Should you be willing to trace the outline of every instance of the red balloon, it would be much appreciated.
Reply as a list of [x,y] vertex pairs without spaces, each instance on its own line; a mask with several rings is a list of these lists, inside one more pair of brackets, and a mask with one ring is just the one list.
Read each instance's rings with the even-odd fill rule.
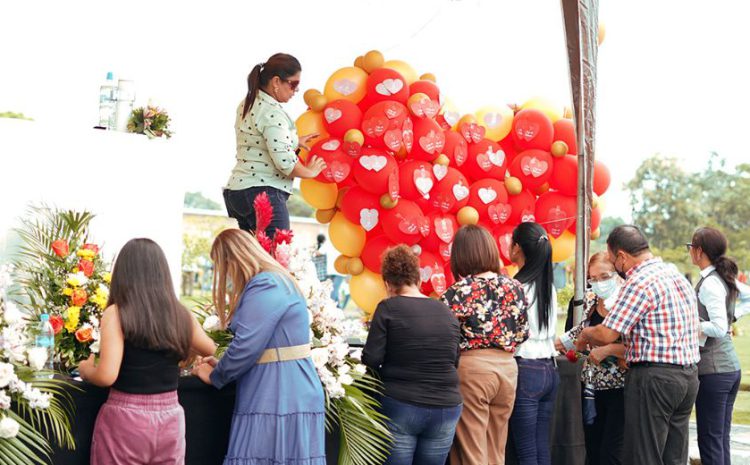
[[411,84],[409,88],[409,96],[413,95],[417,93],[423,93],[427,95],[430,99],[436,102],[440,102],[440,91],[438,87],[434,82],[426,80],[419,80]]
[[562,140],[568,145],[568,154],[577,154],[577,143],[575,125],[572,120],[563,118],[558,120],[553,124],[554,130],[554,141]]
[[410,158],[421,160],[432,161],[442,153],[445,147],[445,135],[438,123],[431,119],[427,118],[420,118],[413,122],[413,145],[409,153]]
[[392,69],[386,68],[380,68],[375,70],[368,76],[366,85],[367,87],[367,93],[365,98],[374,103],[386,100],[391,100],[405,103],[409,96],[409,87],[402,75],[398,72]]
[[321,182],[341,184],[352,178],[353,159],[346,154],[342,149],[342,143],[340,139],[334,138],[327,138],[317,142],[310,150],[309,158],[316,156],[322,158],[326,163],[326,167],[315,179]]
[[456,232],[460,228],[454,214],[445,213],[432,211],[427,216],[430,223],[430,232],[428,236],[423,239],[420,243],[423,249],[440,254],[444,260],[449,259],[451,253],[447,249],[452,242]]
[[447,284],[448,287],[452,286],[455,282],[456,281],[453,275],[452,271],[450,267],[450,260],[449,260],[445,262],[444,267],[444,271],[446,276]]
[[549,181],[550,187],[564,194],[573,196],[577,195],[578,166],[577,161],[577,156],[573,155],[564,155],[566,156],[554,159],[554,165],[551,177]]
[[425,237],[429,235],[430,229],[429,221],[417,204],[409,200],[401,199],[394,208],[385,211],[382,224],[385,235],[396,244],[403,243],[410,246],[415,244]]
[[535,222],[535,209],[536,197],[530,191],[525,189],[519,195],[509,195],[509,203],[511,206],[511,214],[509,219],[505,224],[517,225],[523,222]]
[[521,149],[537,149],[549,151],[553,140],[554,131],[553,126],[549,118],[541,111],[534,109],[523,109],[515,115],[511,133],[514,141]]
[[593,190],[596,194],[600,196],[604,194],[607,190],[610,184],[611,180],[610,172],[606,165],[599,161],[595,161],[594,165],[593,182]]
[[498,248],[500,257],[504,265],[509,265],[513,262],[510,258],[510,252],[512,244],[512,236],[515,226],[509,225],[502,225],[492,230],[492,234],[496,241]]
[[509,167],[510,174],[520,180],[524,188],[534,190],[541,186],[549,180],[552,174],[553,168],[553,159],[550,153],[540,150],[532,149],[521,152],[517,155]]
[[360,257],[366,268],[376,273],[381,273],[382,260],[383,256],[387,250],[395,246],[384,234],[367,239]]
[[400,195],[404,198],[417,202],[423,208],[430,205],[429,201],[432,192],[437,181],[433,173],[433,165],[425,161],[414,160],[402,163],[399,167],[399,179]]
[[468,205],[476,209],[479,214],[480,218],[491,222],[491,217],[497,218],[499,224],[500,215],[507,220],[510,215],[511,206],[507,204],[508,196],[504,183],[496,179],[482,179],[473,183],[470,188],[470,193]]
[[433,254],[424,250],[419,257],[420,277],[422,285],[422,292],[428,295],[434,290],[436,293],[441,294],[447,289],[447,279],[444,272],[443,261]]
[[467,204],[470,192],[469,183],[463,174],[455,168],[448,167],[446,173],[433,189],[433,193],[431,197],[432,206],[436,211],[456,213],[461,208]]
[[398,166],[393,156],[383,150],[372,148],[364,148],[361,155],[353,164],[353,173],[357,183],[366,191],[379,196],[389,191],[389,178],[394,171],[398,177]]
[[552,191],[542,195],[537,199],[535,211],[536,222],[543,226],[548,233],[557,239],[575,220],[576,216],[576,198]]
[[344,194],[341,204],[341,210],[348,221],[361,226],[368,232],[372,231],[379,225],[382,214],[380,210],[379,197],[366,191],[361,186],[353,186]]
[[498,143],[504,152],[506,159],[506,164],[510,165],[517,155],[518,153],[511,135],[508,135]]
[[323,111],[323,122],[326,129],[331,136],[342,138],[348,129],[359,129],[362,121],[362,112],[356,104],[348,100],[340,99],[331,102],[326,105]]
[[450,130],[444,131],[445,139],[445,145],[443,153],[447,156],[450,161],[450,165],[463,169],[462,167],[466,162],[468,158],[468,144],[462,135],[457,132]]
[[[362,118],[362,132],[365,137],[365,145],[370,145],[376,147],[384,148],[389,147],[391,151],[397,152],[399,147],[403,144],[403,138],[404,124],[408,117],[408,110],[404,105],[395,101],[389,100],[376,103],[365,112]],[[398,141],[398,146],[395,150],[391,147],[395,146]]]
[[488,178],[492,178],[500,180],[504,180],[507,167],[507,163],[506,154],[499,144],[488,139],[484,139],[477,143],[469,145],[468,150],[468,159],[462,171],[467,177],[473,181]]
[[[590,231],[592,232],[596,230],[600,226],[602,217],[601,209],[597,208],[593,208],[591,212]],[[577,218],[573,222],[567,230],[575,235],[577,231]]]

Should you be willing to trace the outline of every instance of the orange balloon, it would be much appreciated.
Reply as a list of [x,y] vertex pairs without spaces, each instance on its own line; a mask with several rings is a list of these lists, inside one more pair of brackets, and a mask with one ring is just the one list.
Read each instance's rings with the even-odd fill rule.
[[405,62],[400,60],[390,60],[383,63],[382,67],[392,69],[400,73],[405,79],[407,84],[410,85],[418,80],[418,75],[412,66]]
[[386,289],[381,275],[375,273],[365,268],[360,274],[352,277],[349,283],[350,294],[355,303],[366,313],[370,315],[374,312],[378,304],[387,297]]
[[552,247],[552,261],[555,263],[563,262],[572,257],[575,252],[575,248],[576,236],[567,230],[565,230],[557,239],[550,235],[548,236]]
[[313,207],[319,210],[329,210],[335,208],[338,194],[338,186],[334,183],[325,183],[317,181],[313,179],[302,179],[300,182],[300,192],[304,200]]
[[329,234],[331,241],[335,248],[345,255],[352,257],[359,257],[366,241],[366,232],[361,226],[354,224],[348,221],[342,212],[338,212],[333,218],[329,226]]
[[364,55],[362,63],[363,64],[362,68],[369,73],[383,66],[385,61],[383,55],[380,51],[376,50],[371,50]]
[[362,100],[366,92],[366,83],[368,75],[363,69],[356,67],[346,67],[336,71],[331,75],[326,83],[324,93],[330,102],[339,99],[344,99],[356,103]]
[[598,29],[598,35],[597,39],[598,41],[598,45],[601,45],[605,39],[606,34],[606,30],[605,25],[603,22],[599,22]]

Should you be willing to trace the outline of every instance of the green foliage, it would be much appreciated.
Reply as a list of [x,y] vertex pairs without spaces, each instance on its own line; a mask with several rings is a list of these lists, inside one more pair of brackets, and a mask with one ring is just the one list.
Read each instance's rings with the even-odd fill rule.
[[127,130],[132,133],[144,134],[151,138],[155,138],[164,136],[170,139],[172,132],[169,128],[170,118],[167,112],[160,108],[152,106],[135,108],[131,114],[127,126]]
[[0,112],[0,118],[20,119],[24,120],[33,121],[33,118],[28,117],[23,114],[24,113],[7,111],[5,112]]
[[574,295],[574,284],[572,280],[569,280],[565,287],[557,290],[557,298],[558,308],[561,314],[566,312],[570,301]]
[[222,206],[218,203],[206,197],[200,192],[186,192],[184,198],[184,207],[203,209],[210,210],[221,210]]
[[295,189],[294,193],[290,196],[287,205],[289,212],[290,216],[293,216],[309,218],[314,217],[315,212],[313,208],[306,203],[302,198],[298,190]]

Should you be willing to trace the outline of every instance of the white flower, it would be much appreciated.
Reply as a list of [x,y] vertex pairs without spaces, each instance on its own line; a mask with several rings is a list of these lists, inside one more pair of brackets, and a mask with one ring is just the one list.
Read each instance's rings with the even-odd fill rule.
[[20,323],[23,319],[23,314],[13,302],[9,301],[4,301],[4,313],[3,318],[5,322],[9,325]]
[[0,438],[10,439],[11,438],[15,438],[19,432],[20,426],[14,419],[8,417],[4,417],[0,422]]
[[343,387],[340,383],[336,383],[326,387],[330,398],[334,399],[344,397],[345,395],[345,391]]
[[314,348],[311,352],[311,357],[316,368],[319,370],[325,366],[328,360],[328,350],[325,348]]
[[79,272],[74,274],[72,273],[67,276],[66,282],[70,285],[74,287],[79,287],[84,286],[88,283],[88,279],[83,272]]
[[367,370],[367,367],[363,364],[356,364],[354,367],[354,371],[359,374],[362,375],[366,374]]
[[347,344],[340,342],[329,345],[329,349],[330,359],[331,363],[337,364],[340,362],[344,361],[349,352],[349,348]]
[[204,321],[202,326],[205,331],[215,331],[220,329],[220,321],[218,315],[209,315]]
[[0,362],[0,388],[3,388],[9,385],[15,376],[13,364],[5,363]]
[[362,354],[362,350],[363,349],[359,348],[351,351],[349,357],[355,360],[361,361]]
[[339,366],[337,371],[339,375],[339,376],[347,374],[351,371],[351,367],[347,364],[345,363],[340,366]]
[[95,340],[90,346],[90,351],[95,354],[98,354],[100,350],[100,342],[99,340]]
[[347,374],[344,374],[340,376],[338,381],[343,385],[351,385],[354,381],[354,380],[351,375]]
[[31,408],[38,409],[44,409],[48,408],[50,404],[51,394],[46,393],[42,393],[39,389],[34,388],[30,388],[23,393],[23,397],[28,401]]
[[38,371],[44,369],[44,368],[49,356],[49,353],[47,349],[43,347],[33,347],[28,352],[28,359],[29,365],[33,370]]
[[6,410],[10,408],[11,404],[11,398],[7,393],[5,390],[0,390],[0,409]]

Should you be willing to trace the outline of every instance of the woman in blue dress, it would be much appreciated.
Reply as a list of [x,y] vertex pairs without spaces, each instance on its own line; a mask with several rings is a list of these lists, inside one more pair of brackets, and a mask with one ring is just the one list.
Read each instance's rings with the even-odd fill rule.
[[310,322],[306,303],[293,277],[265,251],[251,234],[241,230],[224,230],[213,243],[211,257],[215,267],[213,292],[216,309],[223,327],[228,327],[235,336],[221,359],[205,358],[194,370],[194,374],[219,389],[233,381],[237,382],[236,399],[228,449],[224,465],[325,465],[325,403],[322,385],[310,356]]

